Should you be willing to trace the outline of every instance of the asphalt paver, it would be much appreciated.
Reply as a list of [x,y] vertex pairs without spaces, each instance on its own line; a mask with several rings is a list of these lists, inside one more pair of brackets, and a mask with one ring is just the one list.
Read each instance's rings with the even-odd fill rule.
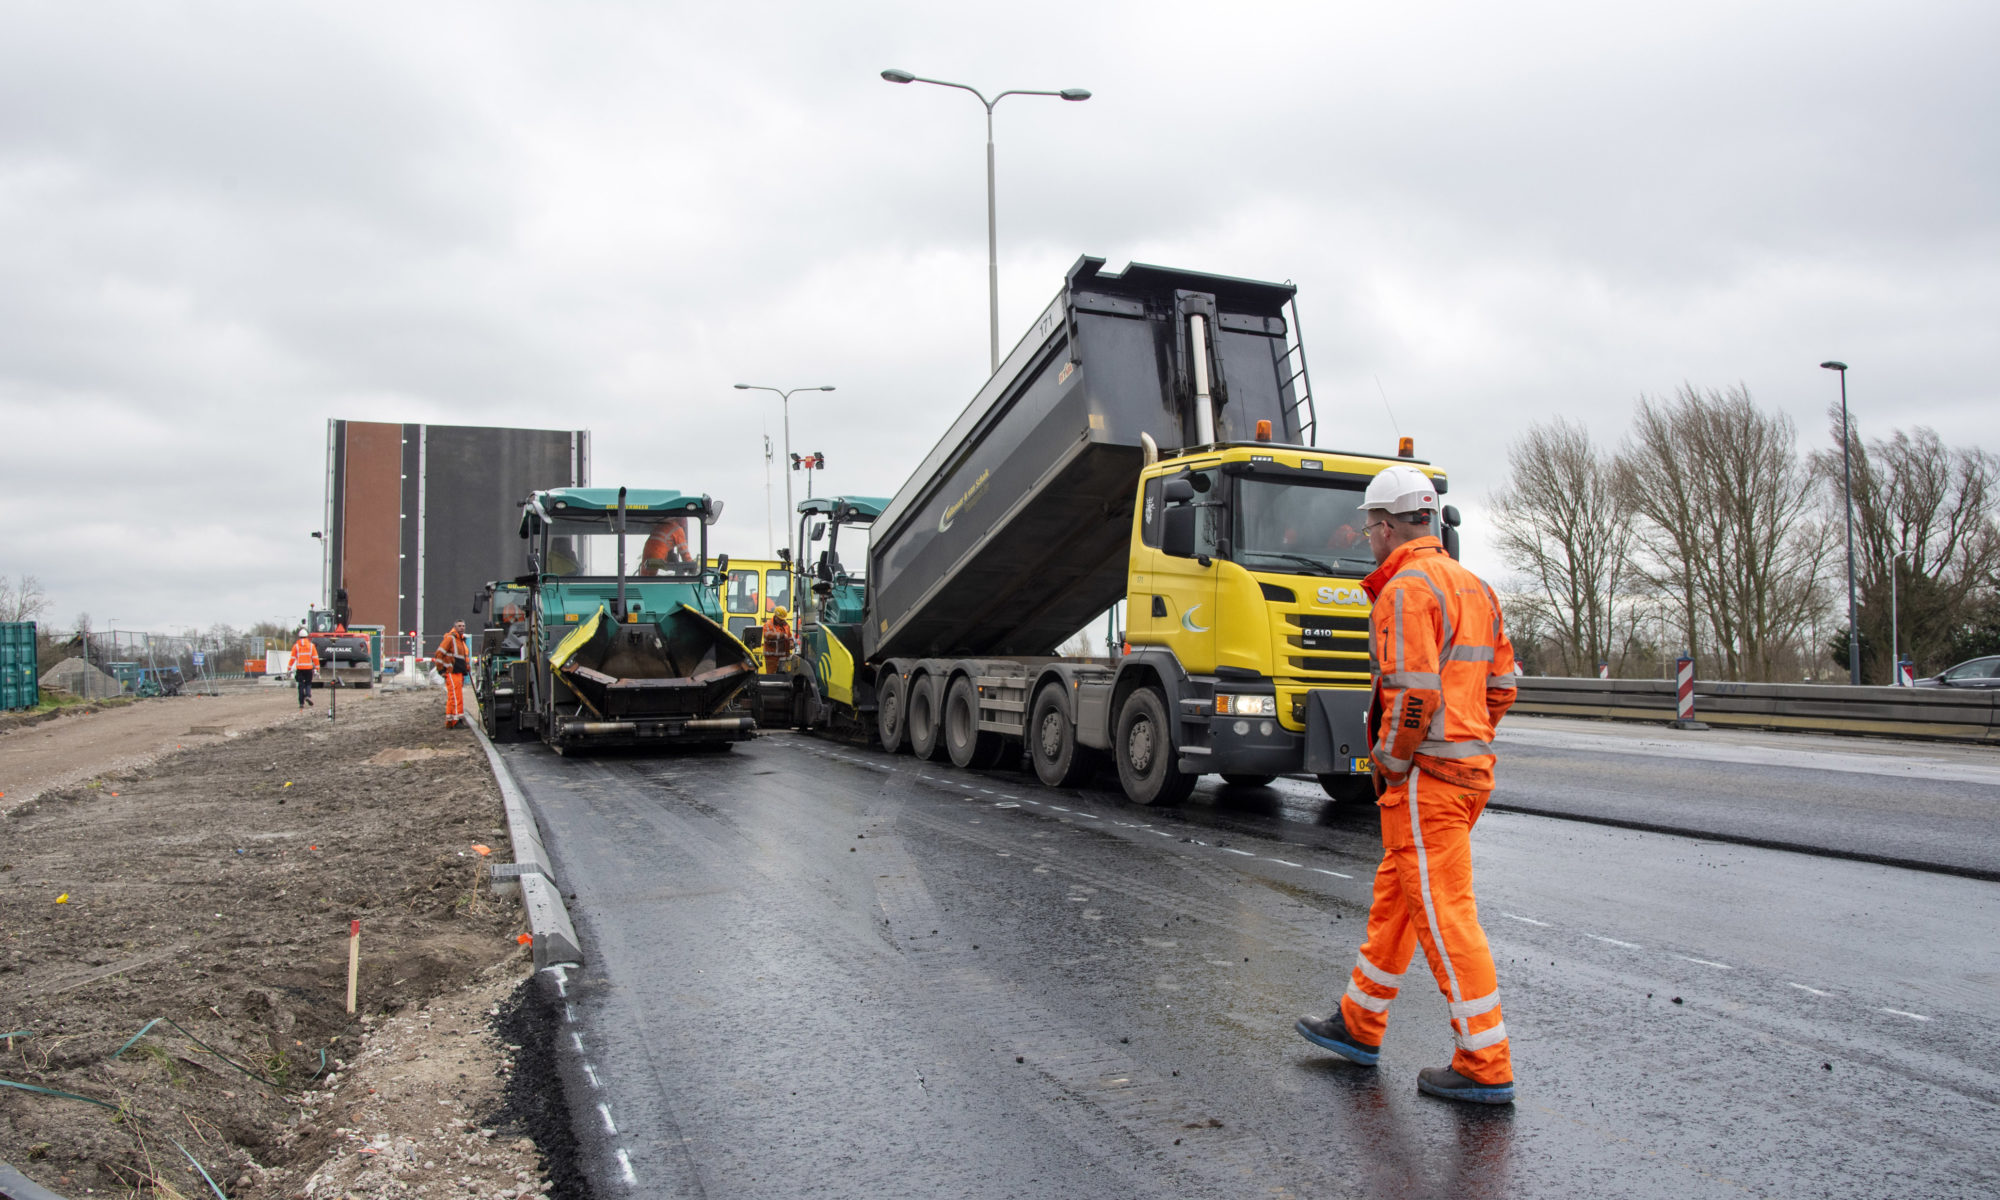
[[805,1196],[1991,1196],[2000,1186],[2000,1077],[1988,1032],[2000,1017],[2000,885],[1982,880],[1525,814],[1490,811],[1474,836],[1482,917],[1496,954],[1521,1097],[1511,1109],[1467,1108],[1417,1094],[1415,1072],[1450,1057],[1445,1008],[1418,960],[1397,1004],[1379,1068],[1354,1068],[1299,1039],[1293,1018],[1330,1010],[1356,954],[1380,842],[1373,806],[1330,804],[1309,785],[1205,786],[1174,810],[1133,807],[1111,786],[1054,792],[1019,770],[970,772],[799,735],[771,734],[722,755],[564,759],[530,745],[504,751],[535,804],[590,961],[558,976],[566,1076],[584,1161],[600,1195]]

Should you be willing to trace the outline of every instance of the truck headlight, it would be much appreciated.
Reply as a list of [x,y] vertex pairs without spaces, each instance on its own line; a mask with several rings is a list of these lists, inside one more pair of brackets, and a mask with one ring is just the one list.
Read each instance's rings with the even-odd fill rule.
[[1217,694],[1215,712],[1219,715],[1260,716],[1275,716],[1277,712],[1275,695],[1239,695]]

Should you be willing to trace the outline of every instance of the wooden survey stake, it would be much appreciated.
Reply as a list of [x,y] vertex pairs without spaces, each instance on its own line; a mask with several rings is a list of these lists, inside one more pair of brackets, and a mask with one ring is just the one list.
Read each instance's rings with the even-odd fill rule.
[[350,922],[350,935],[346,1006],[346,1011],[351,1014],[355,1012],[356,1006],[358,975],[359,938],[360,922],[356,919]]

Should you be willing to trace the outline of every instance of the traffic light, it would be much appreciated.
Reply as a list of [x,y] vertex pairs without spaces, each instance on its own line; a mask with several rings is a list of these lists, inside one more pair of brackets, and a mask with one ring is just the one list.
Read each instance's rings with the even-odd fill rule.
[[813,455],[813,461],[812,465],[814,469],[824,469],[826,464],[824,454],[816,451]]

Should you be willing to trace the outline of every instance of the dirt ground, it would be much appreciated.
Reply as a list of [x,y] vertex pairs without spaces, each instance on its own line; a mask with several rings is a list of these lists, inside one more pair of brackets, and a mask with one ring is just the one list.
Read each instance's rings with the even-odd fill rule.
[[[301,718],[287,695],[244,697],[241,713],[214,700],[164,700],[0,734],[0,744],[62,728],[73,758],[53,765],[77,781],[0,813],[0,1036],[0,1079],[78,1098],[0,1086],[0,1157],[59,1194],[181,1197],[544,1196],[552,1190],[509,1091],[520,1042],[502,1039],[532,989],[520,986],[531,970],[518,901],[490,896],[478,847],[511,861],[503,808],[486,763],[470,733],[443,731],[439,692],[343,694],[338,723],[325,720],[325,703]],[[346,1013],[348,921],[361,921],[358,1012]],[[164,735],[181,738],[137,766],[117,767]],[[227,728],[196,743],[184,739],[191,722]]]
[[[228,737],[300,717],[294,688],[260,684],[235,685],[218,696],[185,696],[117,702],[101,711],[60,710],[37,719],[0,719],[0,813],[26,802],[44,791],[80,783],[101,774],[138,768],[166,753],[185,747],[213,744]],[[355,693],[344,693],[343,703]]]

